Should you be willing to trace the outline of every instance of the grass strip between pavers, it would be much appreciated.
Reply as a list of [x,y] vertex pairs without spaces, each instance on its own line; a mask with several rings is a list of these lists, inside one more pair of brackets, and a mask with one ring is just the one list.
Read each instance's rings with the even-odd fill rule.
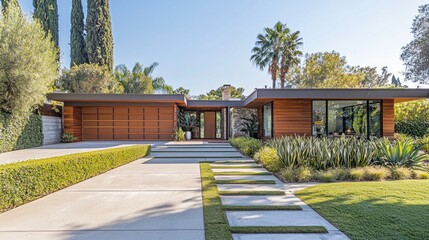
[[220,160],[222,161],[216,160],[218,161],[212,161],[212,163],[217,164],[232,164],[247,163],[255,163],[255,161],[253,160],[226,160],[224,161]]
[[203,208],[204,217],[205,235],[205,240],[232,240],[232,237],[224,210],[223,210],[221,201],[217,187],[215,181],[214,176],[209,163],[200,163],[201,181],[202,186]]
[[211,166],[213,170],[214,169],[242,169],[251,168],[249,169],[256,168],[262,168],[262,166],[256,165],[254,166]]
[[327,229],[325,227],[321,226],[246,226],[244,227],[230,227],[231,234],[232,233],[256,233],[254,234],[261,233],[328,233]]
[[214,172],[213,174],[216,176],[233,175],[271,175],[271,173],[269,172]]
[[295,205],[285,205],[281,206],[277,205],[262,205],[244,206],[240,206],[236,205],[238,206],[223,206],[223,209],[227,211],[284,211],[282,210],[289,211],[297,211],[302,210],[301,206]]
[[256,196],[263,195],[285,195],[285,192],[283,191],[219,191],[217,192],[221,195],[258,195]]
[[215,183],[218,184],[276,184],[275,180],[252,180],[240,179],[238,180],[215,180]]

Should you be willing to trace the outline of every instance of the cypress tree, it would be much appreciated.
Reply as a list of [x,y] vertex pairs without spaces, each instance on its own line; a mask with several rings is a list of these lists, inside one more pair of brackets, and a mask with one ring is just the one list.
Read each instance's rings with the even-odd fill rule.
[[5,13],[6,9],[10,6],[13,5],[18,8],[19,8],[20,12],[21,10],[18,0],[1,0],[1,4],[3,13]]
[[81,0],[72,0],[71,21],[71,33],[70,37],[71,53],[71,67],[74,65],[80,65],[78,64],[88,63],[88,56],[86,51],[84,31],[84,16],[82,4]]
[[87,0],[87,12],[86,31],[87,33],[86,44],[89,62],[97,64],[102,66],[106,66],[110,71],[113,69],[113,41],[111,25],[111,21],[109,7],[109,0]]
[[40,20],[42,25],[45,32],[50,33],[53,41],[58,49],[59,45],[58,20],[58,12],[57,1],[55,0],[33,0],[33,5],[35,9],[34,12],[34,17]]

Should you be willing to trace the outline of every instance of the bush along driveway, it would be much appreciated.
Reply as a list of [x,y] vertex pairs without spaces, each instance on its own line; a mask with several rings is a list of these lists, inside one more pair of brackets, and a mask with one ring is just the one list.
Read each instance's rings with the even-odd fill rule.
[[214,161],[210,163],[200,163],[202,181],[206,240],[230,239],[241,240],[278,239],[349,239],[331,224],[291,193],[286,193],[283,184],[266,170],[252,160],[236,160],[234,161]]

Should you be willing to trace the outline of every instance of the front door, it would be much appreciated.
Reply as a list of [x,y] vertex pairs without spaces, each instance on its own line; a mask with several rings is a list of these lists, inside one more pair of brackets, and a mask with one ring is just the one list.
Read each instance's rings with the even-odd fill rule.
[[216,112],[212,111],[210,112],[204,112],[204,138],[211,139],[217,138],[216,137]]

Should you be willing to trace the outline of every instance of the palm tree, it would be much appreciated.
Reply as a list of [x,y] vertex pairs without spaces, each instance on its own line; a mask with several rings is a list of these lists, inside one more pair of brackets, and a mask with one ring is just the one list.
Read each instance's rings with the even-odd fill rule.
[[276,81],[278,76],[280,77],[282,89],[284,88],[286,75],[291,67],[299,63],[299,57],[302,56],[302,52],[298,50],[302,44],[302,39],[299,35],[299,31],[291,33],[291,30],[284,24],[279,21],[275,25],[273,29],[269,28],[264,29],[264,34],[259,34],[255,43],[255,46],[252,50],[253,55],[251,57],[251,61],[262,70],[268,67],[268,71],[271,75],[271,78],[273,82],[273,88],[276,88]]
[[274,29],[266,28],[264,29],[265,33],[263,34],[258,34],[257,39],[255,46],[252,50],[253,54],[250,59],[261,71],[268,67],[268,71],[271,75],[272,82],[272,86],[274,89],[276,85],[277,73],[280,70],[278,65],[281,55],[281,51],[280,44],[278,34]]
[[280,68],[280,76],[281,88],[285,88],[286,76],[287,74],[292,67],[299,64],[302,53],[299,49],[303,43],[301,37],[299,36],[300,32],[298,31],[291,33],[290,29],[286,27],[286,24],[282,25],[279,21],[275,27],[281,38],[281,49],[282,55],[281,53]]

